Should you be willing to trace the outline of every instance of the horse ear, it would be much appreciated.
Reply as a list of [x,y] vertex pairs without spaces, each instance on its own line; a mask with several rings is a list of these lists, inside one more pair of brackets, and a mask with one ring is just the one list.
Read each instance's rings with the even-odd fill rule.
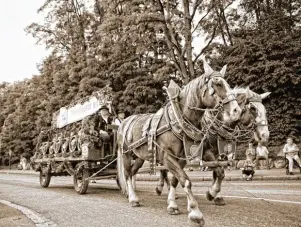
[[253,97],[253,94],[249,87],[248,87],[245,89],[246,97],[249,98]]
[[260,94],[261,99],[263,100],[264,99],[272,93],[270,92],[265,92],[267,93]]
[[228,65],[224,65],[220,72],[220,73],[222,76],[223,77],[224,77],[226,72],[227,66]]
[[205,56],[202,56],[203,63],[204,67],[205,74],[208,74],[209,75],[213,73],[214,71],[213,70],[206,61]]

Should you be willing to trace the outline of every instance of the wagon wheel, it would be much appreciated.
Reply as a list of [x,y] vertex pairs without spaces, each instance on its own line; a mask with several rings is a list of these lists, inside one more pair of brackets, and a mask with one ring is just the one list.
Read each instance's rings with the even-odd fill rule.
[[85,194],[88,188],[89,184],[89,180],[85,180],[89,177],[89,171],[84,169],[81,169],[75,173],[73,177],[74,177],[74,187],[75,191],[79,194]]
[[47,170],[43,169],[41,169],[40,172],[39,181],[40,179],[40,185],[45,188],[47,188],[49,186],[51,178],[51,172]]

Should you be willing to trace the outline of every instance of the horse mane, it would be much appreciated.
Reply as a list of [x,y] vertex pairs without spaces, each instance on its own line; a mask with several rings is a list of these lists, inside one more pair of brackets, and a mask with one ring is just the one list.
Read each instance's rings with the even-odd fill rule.
[[[246,93],[247,89],[247,87],[237,87],[237,86],[231,90],[234,92],[232,93],[237,94],[242,94]],[[252,95],[252,99],[253,97],[256,98],[261,98],[260,95],[250,89],[249,90]]]
[[202,74],[202,75],[194,79],[184,86],[180,93],[180,98],[185,98],[191,106],[195,106],[198,104],[199,98],[199,94],[200,88],[202,88],[205,84],[205,79],[207,78],[206,74]]
[[238,94],[242,94],[246,92],[247,88],[241,87],[237,87],[236,85],[236,87],[232,89],[233,93]]

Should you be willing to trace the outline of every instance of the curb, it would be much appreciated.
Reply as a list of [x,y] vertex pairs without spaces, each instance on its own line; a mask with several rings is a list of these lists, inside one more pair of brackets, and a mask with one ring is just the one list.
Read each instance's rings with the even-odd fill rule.
[[2,170],[0,170],[0,174],[15,175],[39,175],[39,174],[38,172],[30,171],[21,171],[23,170],[18,171]]
[[[254,181],[274,181],[279,180],[283,181],[288,180],[301,180],[301,175],[297,175],[299,176],[255,176],[251,179]],[[139,174],[136,178],[136,181],[147,181],[154,182],[159,181],[159,176],[139,176]],[[191,181],[194,182],[211,181],[213,180],[212,177],[190,177]],[[244,179],[242,177],[238,176],[226,176],[223,181],[244,181]]]
[[30,209],[20,205],[15,204],[11,202],[4,200],[0,200],[0,203],[16,209],[23,213],[25,215],[38,227],[58,227],[58,225],[52,221],[49,220],[44,217],[38,213],[31,210]]
[[[301,175],[294,175],[274,176],[256,176],[256,174],[253,178],[253,181],[274,181],[279,180],[283,181],[290,180],[301,180]],[[29,171],[25,171],[19,170],[21,171],[12,171],[0,170],[0,174],[17,175],[34,175],[38,176],[40,172]],[[136,176],[136,180],[139,181],[148,181],[152,182],[159,181],[159,175],[152,175],[142,174]],[[190,178],[192,182],[212,181],[212,177],[204,176],[206,177],[198,176],[191,176]],[[244,179],[240,176],[225,176],[224,180],[222,181],[244,181]]]

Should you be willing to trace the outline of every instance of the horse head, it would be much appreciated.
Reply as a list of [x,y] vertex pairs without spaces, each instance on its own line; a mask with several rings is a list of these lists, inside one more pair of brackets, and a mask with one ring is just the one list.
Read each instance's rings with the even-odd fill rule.
[[189,82],[182,90],[180,94],[180,101],[182,105],[182,109],[186,118],[188,118],[191,122],[195,122],[199,121],[200,117],[203,115],[204,111],[197,111],[195,108],[193,111],[191,107],[202,109],[210,108],[215,109],[221,109],[222,118],[224,123],[230,123],[238,120],[241,113],[241,109],[238,104],[235,96],[232,92],[232,90],[229,85],[223,77],[224,77],[226,70],[226,66],[223,67],[220,72],[213,70],[204,59],[204,69],[205,73],[202,75]]
[[245,126],[249,126],[254,125],[254,137],[257,142],[267,142],[269,138],[269,132],[266,113],[266,107],[262,104],[262,100],[266,98],[271,92],[267,92],[260,95],[252,91],[248,88],[244,89],[238,88],[239,89],[234,89],[234,93],[236,93],[237,100],[242,109],[242,115],[241,113],[240,123]]

